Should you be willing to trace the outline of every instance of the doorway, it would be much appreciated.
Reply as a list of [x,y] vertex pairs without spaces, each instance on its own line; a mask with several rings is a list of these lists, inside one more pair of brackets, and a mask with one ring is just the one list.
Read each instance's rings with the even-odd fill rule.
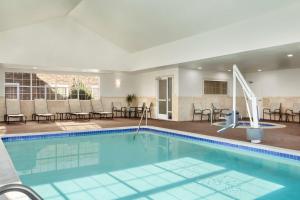
[[168,120],[172,120],[172,104],[173,78],[171,77],[162,77],[157,80],[158,82],[158,91],[157,98],[158,112],[157,118],[159,119]]

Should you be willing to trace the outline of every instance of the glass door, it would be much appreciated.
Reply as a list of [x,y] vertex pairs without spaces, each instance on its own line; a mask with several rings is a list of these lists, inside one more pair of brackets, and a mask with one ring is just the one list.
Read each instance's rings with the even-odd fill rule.
[[168,119],[172,119],[172,77],[163,77],[165,78],[160,78],[158,81],[158,118],[167,120]]

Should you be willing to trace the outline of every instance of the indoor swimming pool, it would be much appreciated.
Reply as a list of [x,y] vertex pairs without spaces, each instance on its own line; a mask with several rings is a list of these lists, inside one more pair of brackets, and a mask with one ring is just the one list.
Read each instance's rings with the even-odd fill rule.
[[300,199],[300,156],[253,146],[249,146],[226,140],[209,138],[201,135],[197,136],[152,128],[142,128],[140,134],[134,137],[136,128],[122,128],[124,129],[48,134],[38,134],[27,136],[2,137],[4,143],[22,183],[29,186],[39,193],[46,200],[64,200],[69,199],[74,200],[121,199],[125,200],[134,199],[186,199],[226,200],[241,199],[280,200],[285,199]]

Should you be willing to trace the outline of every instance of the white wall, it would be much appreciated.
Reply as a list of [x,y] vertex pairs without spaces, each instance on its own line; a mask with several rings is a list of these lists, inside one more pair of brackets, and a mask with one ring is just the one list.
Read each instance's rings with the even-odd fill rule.
[[5,95],[5,86],[4,88],[5,80],[5,70],[0,64],[0,97],[4,97]]
[[[135,93],[135,78],[136,78],[133,74],[125,73],[108,73],[106,74],[101,74],[100,77],[100,95],[103,97],[124,97],[128,95],[129,94]],[[118,79],[120,81],[120,85],[119,86],[115,83]]]
[[289,69],[281,70],[267,71],[252,73],[245,74],[247,81],[251,81],[254,83],[250,84],[250,85],[254,92],[258,97],[291,97],[300,96],[300,70],[299,68],[297,69]]
[[228,95],[231,95],[232,87],[232,75],[231,73],[223,72],[213,72],[205,71],[194,69],[190,69],[180,68],[179,71],[179,96],[186,97],[192,97],[199,96],[203,95],[203,81],[206,80],[210,80],[227,81],[228,83]]
[[178,68],[179,67],[175,66],[173,68],[167,69],[162,69],[154,70],[143,72],[139,72],[135,73],[135,84],[134,82],[135,88],[135,92],[137,96],[150,97],[156,97],[157,91],[157,78],[162,77],[173,77],[173,96],[178,96],[178,90],[179,86],[178,79]]

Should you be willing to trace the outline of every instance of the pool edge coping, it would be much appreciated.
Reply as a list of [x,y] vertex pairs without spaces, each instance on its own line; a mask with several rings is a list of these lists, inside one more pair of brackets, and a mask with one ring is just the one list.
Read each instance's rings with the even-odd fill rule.
[[[240,145],[252,148],[270,151],[281,153],[289,154],[297,156],[300,156],[300,151],[298,150],[288,149],[269,145],[261,144],[254,144],[249,142],[237,140],[218,137],[214,136],[204,135],[203,134],[177,130],[172,129],[164,128],[149,125],[147,126],[141,126],[141,128],[146,129],[161,131],[165,132],[178,134],[184,138],[184,136],[191,136],[200,139],[206,139],[216,141],[216,142],[227,143],[235,145]],[[139,127],[137,126],[124,126],[120,127],[105,128],[97,129],[82,130],[74,131],[60,131],[42,132],[14,134],[6,134],[0,135],[0,138],[3,143],[3,138],[20,137],[25,136],[23,137],[30,136],[44,136],[59,135],[63,133],[68,134],[74,133],[75,135],[78,134],[86,132],[86,134],[90,134],[88,132],[107,131],[120,130],[136,129]],[[218,144],[221,145],[223,144]]]

